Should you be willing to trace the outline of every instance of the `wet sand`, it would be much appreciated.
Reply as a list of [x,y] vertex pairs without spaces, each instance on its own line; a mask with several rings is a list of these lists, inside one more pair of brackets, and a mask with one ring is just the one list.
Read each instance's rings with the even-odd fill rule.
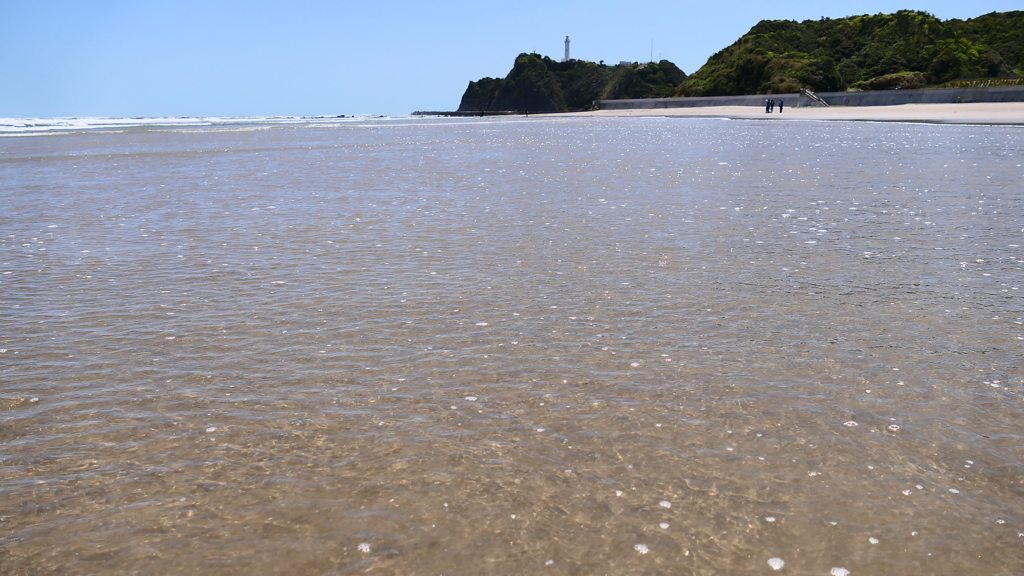
[[603,110],[588,112],[570,113],[574,116],[651,116],[674,117],[712,117],[740,119],[866,121],[949,123],[958,124],[1011,124],[1024,125],[1024,103],[965,103],[961,104],[912,104],[889,106],[859,107],[827,107],[785,108],[783,112],[765,113],[763,108],[746,106],[671,108],[624,110]]

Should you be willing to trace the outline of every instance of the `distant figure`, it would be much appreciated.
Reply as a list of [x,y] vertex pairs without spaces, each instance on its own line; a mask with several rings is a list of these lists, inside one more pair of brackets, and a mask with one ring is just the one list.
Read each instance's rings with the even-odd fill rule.
[[781,113],[783,112],[784,104],[784,100],[782,99],[780,99],[779,104],[779,113]]
[[773,112],[774,110],[775,103],[774,99],[770,99],[772,100],[769,100],[769,113]]
[[771,100],[767,99],[765,101],[765,111],[766,113],[770,113],[771,112],[770,101]]

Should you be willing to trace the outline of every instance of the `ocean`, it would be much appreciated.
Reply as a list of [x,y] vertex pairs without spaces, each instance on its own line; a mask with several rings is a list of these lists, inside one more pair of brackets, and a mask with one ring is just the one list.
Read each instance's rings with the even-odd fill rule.
[[1024,299],[1024,128],[1009,126],[656,118],[357,118],[3,120],[0,142],[0,574],[655,574],[1008,575],[1024,573]]

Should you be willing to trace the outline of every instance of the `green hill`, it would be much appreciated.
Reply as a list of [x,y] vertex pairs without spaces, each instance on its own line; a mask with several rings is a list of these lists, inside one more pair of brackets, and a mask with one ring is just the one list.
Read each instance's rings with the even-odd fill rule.
[[657,63],[608,65],[580,60],[560,62],[535,54],[522,53],[518,56],[511,71],[504,79],[486,78],[470,83],[463,97],[458,111],[494,111],[511,110],[541,112],[578,111],[591,109],[595,101],[601,99],[668,97],[673,95],[686,78],[685,74],[671,62],[664,60]]
[[611,66],[580,60],[560,62],[535,54],[520,54],[506,78],[485,78],[468,84],[459,111],[491,111],[512,110],[542,112],[590,110],[595,100],[661,97],[793,93],[805,87],[817,91],[911,88],[941,85],[1024,84],[1024,11],[992,13],[968,20],[941,20],[926,12],[904,10],[897,13],[802,21],[761,21],[733,44],[713,55],[700,69],[689,77],[669,61]]
[[914,88],[951,82],[987,78],[1017,78],[1024,74],[1024,11],[986,14],[975,19],[942,21],[927,12],[900,11],[896,13],[802,21],[761,21],[733,44],[712,56],[703,67],[686,79],[674,93],[678,96],[700,96],[795,92],[804,86],[818,91],[858,89]]

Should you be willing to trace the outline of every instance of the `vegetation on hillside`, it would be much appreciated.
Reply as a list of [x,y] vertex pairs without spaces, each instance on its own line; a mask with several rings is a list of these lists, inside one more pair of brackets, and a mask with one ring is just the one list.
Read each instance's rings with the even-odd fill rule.
[[512,69],[504,79],[486,78],[470,83],[459,106],[459,111],[489,111],[512,110],[540,112],[578,111],[591,109],[596,100],[603,99],[666,97],[673,95],[686,76],[677,66],[666,60],[657,63],[608,65],[580,60],[560,62],[535,54],[523,54],[518,56]]
[[762,21],[732,45],[712,56],[703,67],[685,80],[674,93],[681,96],[729,95],[794,92],[805,86],[817,91],[856,89],[913,88],[979,78],[1014,78],[1024,74],[1024,11],[988,14],[974,19],[942,21],[929,13],[905,10],[894,13],[800,22],[788,21]]
[[897,13],[802,21],[761,21],[733,44],[712,56],[698,71],[689,77],[669,61],[609,66],[581,60],[560,62],[535,54],[520,54],[506,78],[485,78],[468,84],[459,111],[492,111],[511,110],[543,112],[588,110],[596,100],[664,97],[791,93],[807,88],[818,91],[907,89],[931,86],[980,86],[1019,85],[1024,73],[1024,11],[992,13],[971,19],[942,21],[926,12],[904,10]]

